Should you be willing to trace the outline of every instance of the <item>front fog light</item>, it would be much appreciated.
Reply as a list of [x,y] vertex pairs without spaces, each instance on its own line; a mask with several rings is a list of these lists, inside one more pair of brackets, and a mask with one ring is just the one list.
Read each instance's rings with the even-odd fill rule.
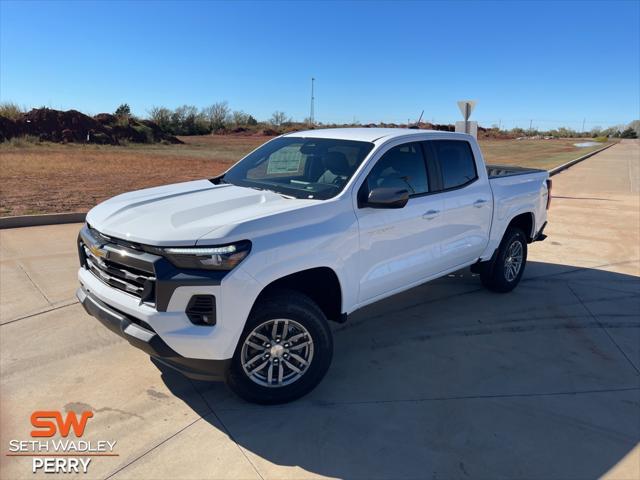
[[233,244],[211,247],[164,248],[164,254],[175,267],[191,269],[222,270],[227,271],[231,270],[236,266],[247,256],[251,248],[251,243],[248,241],[242,241]]

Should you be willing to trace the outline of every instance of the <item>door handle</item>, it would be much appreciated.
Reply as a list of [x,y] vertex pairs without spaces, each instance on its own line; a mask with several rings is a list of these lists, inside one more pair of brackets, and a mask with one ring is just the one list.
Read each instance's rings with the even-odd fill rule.
[[438,210],[431,209],[423,214],[422,218],[425,219],[430,220],[436,217],[440,214],[440,211]]
[[479,208],[486,204],[487,202],[487,200],[485,199],[479,199],[475,201],[473,205],[478,208]]

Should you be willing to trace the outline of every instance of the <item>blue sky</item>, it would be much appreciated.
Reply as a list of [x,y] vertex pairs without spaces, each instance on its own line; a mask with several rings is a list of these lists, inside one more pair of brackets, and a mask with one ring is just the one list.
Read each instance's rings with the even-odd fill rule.
[[310,76],[316,76],[316,119],[323,122],[366,122],[415,120],[424,108],[426,120],[444,123],[460,119],[455,101],[469,98],[479,101],[473,117],[486,125],[500,122],[505,127],[532,125],[542,129],[565,125],[579,129],[586,118],[586,128],[624,123],[640,117],[640,1],[604,2],[348,2],[135,2],[22,2],[0,1],[0,99],[29,107],[75,108],[88,113],[111,112],[123,101],[130,104],[134,113],[144,117],[151,106],[206,105],[222,100],[263,120],[279,109],[298,120],[309,115]]

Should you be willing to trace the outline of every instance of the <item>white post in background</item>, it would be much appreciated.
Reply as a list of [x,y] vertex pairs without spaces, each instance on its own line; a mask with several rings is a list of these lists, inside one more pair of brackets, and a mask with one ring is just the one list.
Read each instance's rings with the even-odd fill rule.
[[314,121],[314,83],[315,79],[313,76],[311,79],[311,99],[310,108],[309,127],[313,127],[315,122]]

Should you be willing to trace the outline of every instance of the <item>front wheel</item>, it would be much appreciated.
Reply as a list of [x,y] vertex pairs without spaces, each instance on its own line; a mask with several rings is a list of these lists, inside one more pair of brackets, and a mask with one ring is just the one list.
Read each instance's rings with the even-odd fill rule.
[[229,386],[236,394],[250,402],[264,404],[274,404],[283,403],[297,399],[310,391],[322,380],[330,365],[333,351],[332,336],[325,316],[318,306],[306,296],[294,291],[280,291],[262,300],[254,307],[237,347],[226,379]]
[[493,265],[489,265],[481,270],[480,274],[482,283],[488,289],[496,292],[505,293],[514,289],[518,284],[524,272],[527,256],[527,240],[523,231],[517,228],[512,227],[507,230],[499,247]]

